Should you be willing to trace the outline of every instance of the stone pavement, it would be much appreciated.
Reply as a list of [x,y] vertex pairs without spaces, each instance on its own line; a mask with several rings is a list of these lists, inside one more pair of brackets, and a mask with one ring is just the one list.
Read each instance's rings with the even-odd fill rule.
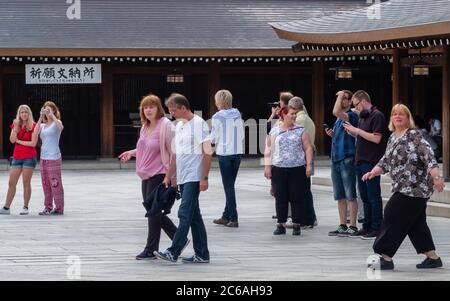
[[[220,216],[224,205],[224,198],[219,171],[215,168],[210,173],[210,189],[200,196],[201,209],[207,229],[211,260],[210,264],[190,265],[179,262],[174,264],[158,260],[145,262],[135,260],[134,256],[142,250],[146,241],[147,226],[140,194],[140,181],[132,170],[88,171],[63,171],[66,199],[66,211],[64,216],[37,216],[43,205],[43,195],[38,171],[32,179],[33,192],[29,216],[18,216],[22,203],[22,188],[20,184],[12,208],[12,216],[0,216],[0,280],[68,280],[68,256],[78,256],[81,262],[81,280],[280,280],[339,280],[344,281],[367,280],[366,258],[373,253],[371,249],[372,242],[349,238],[327,237],[328,231],[334,230],[337,224],[337,209],[329,186],[312,186],[319,227],[303,231],[301,237],[293,237],[289,229],[287,235],[273,236],[275,221],[270,218],[274,212],[274,201],[269,194],[269,182],[265,179],[261,168],[240,169],[237,181],[237,193],[240,228],[228,228],[212,224],[212,220]],[[431,217],[429,221],[437,249],[444,262],[444,268],[427,271],[416,271],[415,264],[422,260],[422,255],[417,255],[407,239],[395,258],[396,269],[392,271],[382,271],[381,280],[450,280],[450,219]],[[0,201],[5,199],[8,176],[6,171],[0,171]],[[169,240],[163,233],[160,248],[165,249],[169,244]],[[190,244],[183,255],[190,255],[194,252]],[[177,222],[176,213],[170,216]],[[178,202],[172,212],[177,212]]]

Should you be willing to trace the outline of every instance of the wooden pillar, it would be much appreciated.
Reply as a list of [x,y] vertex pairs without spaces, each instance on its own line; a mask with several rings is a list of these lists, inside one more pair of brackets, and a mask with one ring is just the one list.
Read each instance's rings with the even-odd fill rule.
[[425,79],[422,77],[415,77],[417,78],[412,78],[412,96],[409,103],[407,103],[407,104],[412,112],[413,115],[418,115],[422,117],[423,118],[425,118],[424,114],[425,110],[425,101],[426,97],[425,90]]
[[407,85],[408,81],[408,77],[407,70],[402,70],[401,63],[402,57],[407,57],[407,50],[394,49],[393,52],[392,75],[392,105],[400,103],[406,103],[408,96],[408,89]]
[[211,118],[213,114],[217,111],[215,104],[214,96],[217,91],[220,90],[220,67],[219,63],[215,62],[211,62],[210,65],[208,77],[208,96],[209,98],[207,111],[208,109],[208,116],[203,116],[205,120]]
[[3,107],[4,109],[3,102],[3,68],[4,67],[0,66],[0,158],[3,158],[4,154],[3,146],[4,144],[3,138],[4,140],[3,133],[3,126],[4,122],[3,115]]
[[111,72],[107,66],[103,65],[102,68],[102,97],[100,106],[101,140],[101,158],[112,158],[114,154],[114,139],[113,116],[114,111],[113,106],[113,77]]
[[325,79],[324,70],[324,62],[313,62],[312,69],[312,106],[310,116],[313,120],[316,127],[316,131],[315,144],[317,151],[317,155],[324,155],[324,136],[322,128],[322,124],[324,123],[324,107],[325,103],[324,94],[324,83]]
[[443,82],[442,84],[443,88],[442,99],[442,116],[443,120],[442,125],[443,151],[443,175],[446,180],[450,180],[450,45],[445,45],[447,46],[443,46],[443,59],[442,78]]

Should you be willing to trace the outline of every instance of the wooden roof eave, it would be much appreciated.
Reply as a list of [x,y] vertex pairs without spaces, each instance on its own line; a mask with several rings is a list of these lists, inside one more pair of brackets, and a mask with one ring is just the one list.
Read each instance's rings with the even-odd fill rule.
[[307,44],[326,45],[338,45],[361,44],[366,44],[377,43],[396,40],[408,40],[428,37],[445,36],[450,36],[450,21],[444,22],[403,27],[367,31],[351,32],[309,33],[304,33],[288,31],[274,26],[272,26],[279,38]]

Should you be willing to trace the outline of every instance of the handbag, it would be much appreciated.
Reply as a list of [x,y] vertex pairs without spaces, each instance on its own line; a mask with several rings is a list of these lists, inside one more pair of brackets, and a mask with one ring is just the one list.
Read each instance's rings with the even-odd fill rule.
[[[10,167],[12,165],[13,157],[14,156],[10,156],[8,160],[9,164]],[[19,139],[19,137],[18,136],[18,140],[22,140],[27,131],[26,127],[25,130]]]

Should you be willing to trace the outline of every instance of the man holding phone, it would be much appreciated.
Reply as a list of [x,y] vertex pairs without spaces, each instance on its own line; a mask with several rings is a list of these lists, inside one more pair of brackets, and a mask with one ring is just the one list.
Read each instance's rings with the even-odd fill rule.
[[[332,161],[331,175],[333,184],[334,197],[338,204],[339,219],[340,224],[336,230],[329,232],[329,236],[337,236],[344,237],[353,235],[358,232],[356,223],[358,207],[356,189],[356,176],[355,163],[356,143],[355,138],[348,133],[344,127],[345,121],[356,127],[358,124],[358,115],[351,110],[351,101],[353,94],[349,90],[338,91],[333,111],[333,115],[337,118],[332,129],[327,124],[323,124],[326,134],[332,137],[331,157]],[[347,205],[349,206],[350,216],[350,225],[347,227]]]
[[343,124],[345,129],[351,136],[356,137],[356,152],[355,157],[359,192],[364,205],[365,221],[364,219],[363,228],[355,237],[359,236],[364,240],[371,240],[375,239],[381,226],[383,215],[383,209],[380,184],[380,176],[375,177],[367,181],[362,181],[362,176],[366,173],[372,170],[384,154],[386,144],[385,138],[387,131],[385,115],[372,104],[369,94],[362,90],[355,92],[352,98],[352,102],[355,109],[359,111],[359,117],[358,128],[348,123]]

